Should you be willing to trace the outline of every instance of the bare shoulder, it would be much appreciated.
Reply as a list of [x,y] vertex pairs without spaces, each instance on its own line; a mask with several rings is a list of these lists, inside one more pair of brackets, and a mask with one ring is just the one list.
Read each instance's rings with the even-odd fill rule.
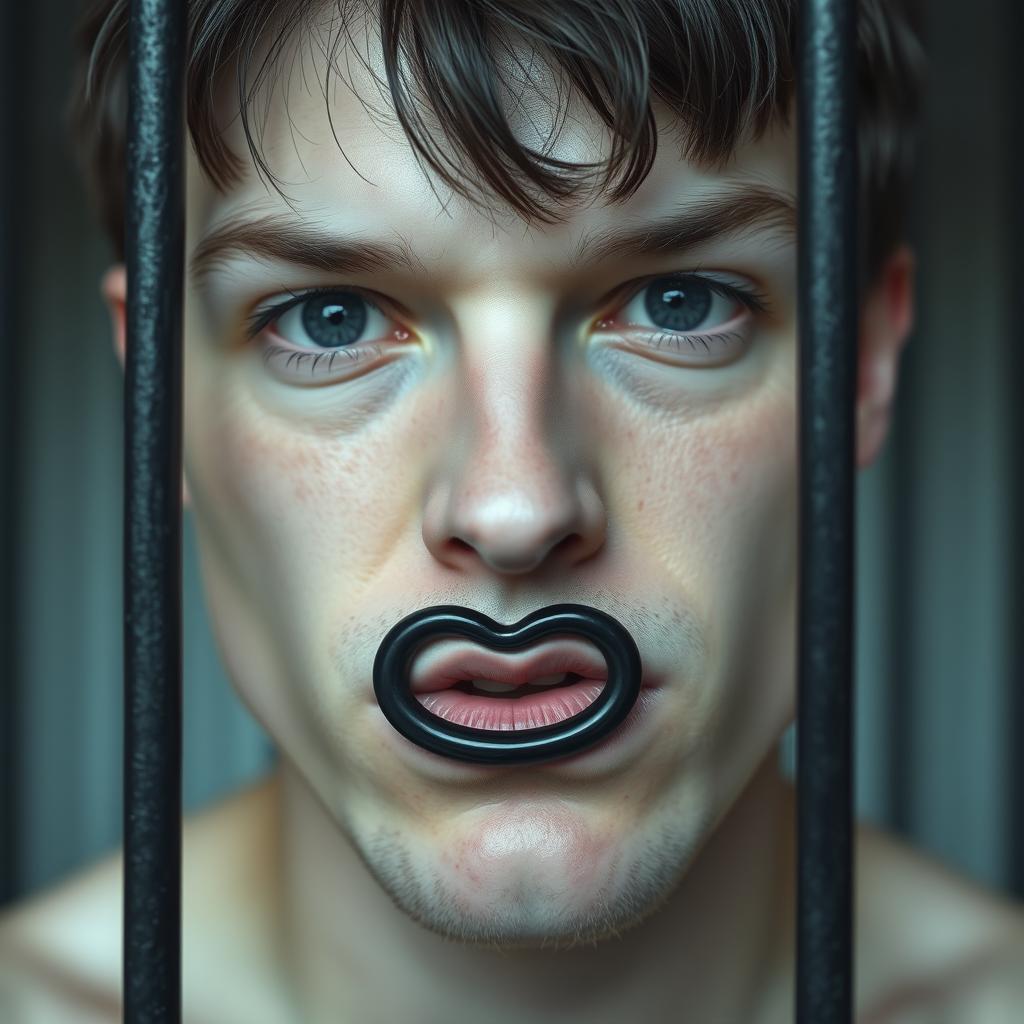
[[864,985],[866,1011],[859,1024],[1016,1024],[1024,1018],[1024,908],[1002,894],[977,883],[899,839],[862,823],[858,828],[857,895],[857,972]]
[[109,857],[60,883],[5,909],[0,918],[0,1018],[21,1024],[88,1022],[103,1022],[119,1020],[120,960],[120,855]]
[[[36,893],[0,913],[0,1020],[14,1024],[102,1024],[121,1020],[122,854],[119,850],[52,887]],[[252,906],[253,874],[265,867],[257,860],[231,856],[232,851],[262,849],[253,833],[265,826],[259,812],[265,801],[267,782],[263,780],[186,819],[183,828],[182,906],[182,976],[186,1021],[206,1021],[207,990],[215,987],[210,973],[215,967],[221,980],[232,965],[224,960],[224,950],[237,949],[239,958],[255,955],[254,944],[265,929],[252,929],[261,908]],[[248,889],[249,899],[239,898]]]

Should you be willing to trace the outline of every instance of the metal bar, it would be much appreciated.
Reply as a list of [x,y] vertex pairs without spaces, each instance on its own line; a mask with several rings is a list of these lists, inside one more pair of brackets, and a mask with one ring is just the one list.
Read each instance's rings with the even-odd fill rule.
[[856,112],[856,0],[802,0],[798,42],[799,232],[798,283],[799,298],[800,588],[798,663],[798,902],[796,1004],[798,1024],[849,1024],[852,1020],[853,789],[852,735],[855,407],[858,325],[858,190]]
[[[1006,682],[1009,691],[1010,713],[1007,717],[1007,743],[1010,754],[1007,820],[1010,830],[1008,880],[1009,891],[1019,900],[1024,900],[1024,745],[1018,741],[1024,726],[1024,634],[1018,626],[1024,619],[1024,540],[1019,529],[1011,529],[1008,536],[1010,577],[1006,615],[1011,641]],[[1006,167],[1012,169],[1006,199],[1010,230],[1007,235],[1009,251],[1005,255],[1009,281],[1018,281],[1024,269],[1024,248],[1020,242],[1024,228],[1024,196],[1016,170],[1024,160],[1024,98],[1016,84],[1020,33],[1024,31],[1024,6],[1017,0],[1003,0],[1002,23],[1005,28],[1001,78],[1005,81],[1007,109],[1005,124]],[[1018,287],[1010,289],[1010,336],[1008,347],[1009,370],[1004,379],[1010,434],[1008,471],[1010,483],[1010,523],[1024,523],[1024,406],[1017,396],[1024,374],[1024,300]]]
[[[181,335],[183,254],[182,83],[184,5],[168,0],[134,0],[131,13],[127,239],[128,280],[125,429],[125,813],[124,972],[125,1020],[129,1023],[180,1020],[181,718]],[[855,94],[855,10],[850,0],[804,0],[799,39],[800,243],[799,247],[801,540],[799,648],[797,1021],[801,1024],[836,1024],[852,1020],[852,630],[854,447],[857,321],[857,192]]]
[[20,505],[16,495],[22,471],[23,364],[27,234],[25,197],[29,181],[25,155],[30,151],[29,108],[24,98],[25,82],[30,70],[26,39],[30,37],[33,10],[24,3],[0,4],[0,136],[4,141],[0,162],[0,351],[4,368],[0,385],[0,540],[0,764],[0,900],[0,907],[14,900],[23,889],[18,838],[25,811],[22,794],[22,730],[19,628],[21,612],[18,566]]
[[181,643],[181,435],[183,260],[184,255],[183,74],[186,4],[181,0],[132,0],[130,10],[126,236],[127,302],[124,546],[125,680],[123,973],[124,1019],[128,1024],[177,1024],[181,1014]]

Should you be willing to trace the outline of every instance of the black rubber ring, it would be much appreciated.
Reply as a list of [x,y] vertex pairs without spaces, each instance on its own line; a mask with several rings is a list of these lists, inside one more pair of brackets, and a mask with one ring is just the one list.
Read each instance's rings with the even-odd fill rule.
[[[381,641],[373,666],[374,691],[380,708],[393,727],[407,739],[434,753],[474,764],[533,764],[573,755],[601,741],[627,717],[641,691],[642,667],[639,649],[629,632],[614,618],[598,609],[576,604],[555,604],[536,611],[508,627],[470,608],[454,605],[433,606],[413,613],[399,621]],[[411,692],[409,678],[414,657],[427,642],[450,635],[464,637],[483,646],[503,651],[520,650],[549,635],[575,633],[593,642],[607,661],[608,679],[600,694],[586,709],[561,723],[525,730],[481,730],[455,724],[429,712]]]

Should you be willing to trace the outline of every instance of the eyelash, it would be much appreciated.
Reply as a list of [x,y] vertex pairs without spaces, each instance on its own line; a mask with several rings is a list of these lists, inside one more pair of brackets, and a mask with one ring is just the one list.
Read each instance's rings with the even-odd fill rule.
[[[656,280],[698,280],[718,295],[737,301],[751,312],[758,314],[771,313],[771,308],[768,296],[755,289],[729,283],[694,272],[653,276],[646,279],[626,294],[620,305],[625,305]],[[246,318],[245,335],[250,341],[294,306],[319,296],[345,291],[357,294],[379,309],[379,305],[361,288],[349,286],[320,286],[293,292],[286,288],[292,298],[256,310]],[[379,345],[357,345],[327,353],[303,352],[270,344],[265,351],[265,362],[277,354],[288,354],[299,359],[313,355],[319,359],[330,353],[332,370],[334,357],[342,353],[354,363],[369,356],[382,354]],[[666,344],[688,343],[694,351],[699,344],[709,351],[709,342],[719,342],[735,338],[735,332],[720,333],[713,335],[687,334],[675,332],[660,332],[652,335],[648,344],[657,350]]]

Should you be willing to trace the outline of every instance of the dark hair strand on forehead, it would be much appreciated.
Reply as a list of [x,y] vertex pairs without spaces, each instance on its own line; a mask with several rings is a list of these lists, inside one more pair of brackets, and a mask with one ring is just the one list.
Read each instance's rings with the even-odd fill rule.
[[[757,141],[773,124],[788,126],[795,92],[796,0],[470,0],[333,0],[338,37],[329,48],[324,97],[341,36],[361,16],[377,19],[387,87],[396,116],[417,157],[456,193],[486,207],[498,199],[529,222],[555,223],[583,188],[597,187],[615,204],[632,196],[652,169],[659,143],[652,101],[656,98],[675,115],[681,155],[704,167],[723,167],[743,140]],[[248,164],[226,142],[215,104],[216,89],[234,75],[239,120],[256,171],[284,193],[262,151],[271,94],[287,54],[302,40],[315,41],[330,0],[190,0],[186,85],[187,126],[203,171],[221,192],[240,181]],[[917,36],[898,0],[859,0],[859,128],[864,247],[862,287],[874,279],[903,232],[903,209],[915,158],[924,58]],[[77,34],[80,62],[69,108],[79,155],[118,257],[123,258],[127,32],[127,0],[98,0],[84,14]],[[585,103],[608,129],[611,144],[604,166],[562,161],[521,141],[507,112],[528,76],[520,55],[526,51],[544,63],[555,81],[554,113],[560,113],[573,95]],[[258,96],[266,101],[262,119],[253,116]]]

